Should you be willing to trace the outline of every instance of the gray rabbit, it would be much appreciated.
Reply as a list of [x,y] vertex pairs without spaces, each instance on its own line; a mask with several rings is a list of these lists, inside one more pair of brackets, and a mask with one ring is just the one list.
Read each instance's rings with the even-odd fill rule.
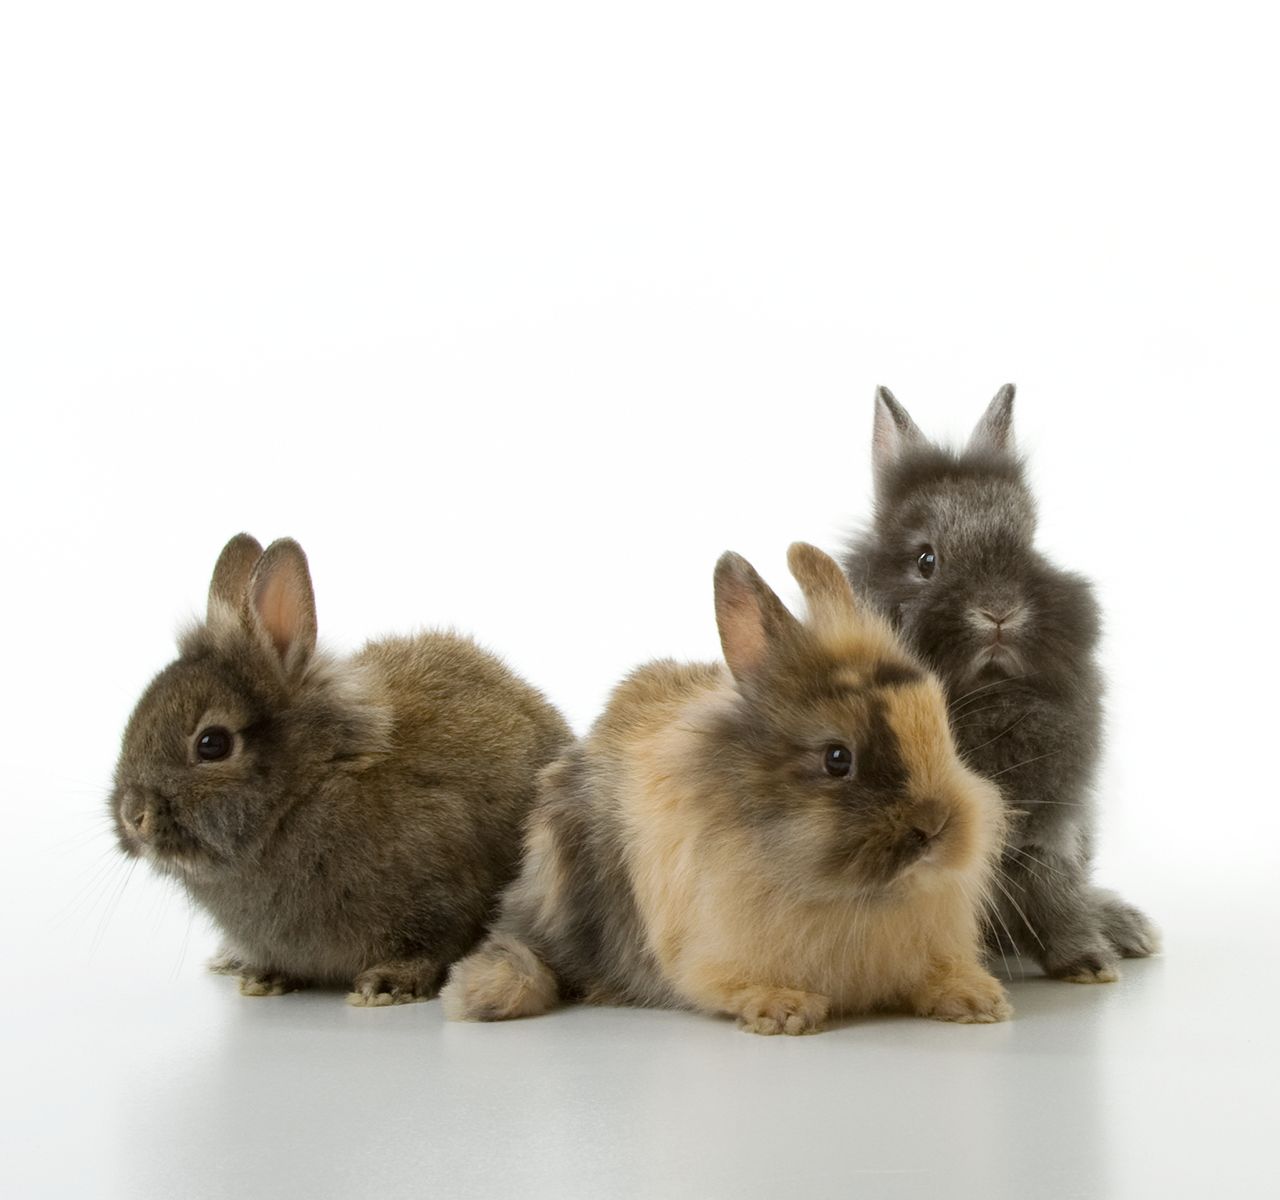
[[522,825],[534,798],[536,774],[572,739],[568,725],[542,695],[469,639],[440,631],[374,641],[349,658],[336,658],[317,648],[315,605],[306,558],[296,542],[282,538],[265,550],[246,533],[227,543],[213,572],[206,620],[182,635],[178,657],[148,686],[126,728],[110,806],[122,850],[177,880],[218,925],[229,943],[213,969],[238,975],[245,995],[274,995],[308,985],[346,985],[353,1004],[372,1007],[433,996],[446,969],[481,936],[501,889],[517,870]]
[[1143,957],[1158,950],[1158,933],[1146,916],[1114,894],[1091,885],[1094,820],[1092,788],[1101,747],[1103,681],[1096,659],[1100,615],[1089,582],[1050,563],[1034,548],[1035,507],[1012,436],[1013,384],[997,393],[962,452],[942,448],[926,438],[886,387],[877,393],[873,440],[876,505],[873,523],[848,549],[844,565],[855,587],[875,601],[947,686],[957,741],[968,764],[999,784],[1012,818],[1001,865],[991,935],[1001,948],[1032,955],[1053,977],[1081,983],[1114,981],[1119,957]]

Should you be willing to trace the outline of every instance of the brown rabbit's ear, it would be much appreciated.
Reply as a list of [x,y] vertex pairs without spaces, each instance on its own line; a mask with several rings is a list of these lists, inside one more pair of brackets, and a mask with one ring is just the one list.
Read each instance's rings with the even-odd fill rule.
[[300,544],[287,537],[273,542],[262,555],[253,569],[249,583],[250,619],[267,638],[287,669],[292,670],[306,661],[315,648],[317,629],[314,595],[306,558]]
[[1014,400],[1016,391],[1014,384],[1010,383],[1005,385],[998,391],[972,433],[968,445],[969,450],[1012,451],[1014,447],[1012,421]]
[[791,544],[788,553],[788,564],[805,597],[812,623],[820,627],[834,627],[847,626],[857,615],[857,603],[848,579],[835,560],[816,547],[801,541]]
[[220,608],[238,614],[244,612],[247,604],[248,583],[254,567],[263,553],[260,543],[250,535],[242,532],[231,538],[221,551],[214,569],[209,588],[207,606],[207,620],[213,622]]
[[725,659],[733,676],[741,682],[761,668],[775,645],[789,636],[799,626],[797,621],[749,563],[737,553],[725,552],[717,563],[714,576],[716,617]]
[[877,389],[873,433],[873,469],[877,485],[881,484],[883,478],[905,451],[912,447],[925,444],[927,439],[914,422],[907,411],[896,399],[887,387],[881,386]]

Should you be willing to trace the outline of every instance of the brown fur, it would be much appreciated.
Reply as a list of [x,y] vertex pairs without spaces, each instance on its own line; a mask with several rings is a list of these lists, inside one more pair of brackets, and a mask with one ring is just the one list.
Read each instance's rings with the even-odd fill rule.
[[[296,543],[281,540],[263,552],[249,535],[239,535],[222,551],[211,582],[207,620],[182,637],[179,657],[148,687],[126,729],[111,805],[122,848],[176,879],[221,928],[229,944],[213,969],[239,975],[245,995],[273,995],[311,984],[345,985],[353,1003],[374,1006],[432,996],[447,966],[474,943],[492,915],[497,895],[516,871],[522,824],[534,798],[536,775],[572,738],[554,707],[495,658],[464,637],[438,632],[374,641],[345,661],[315,651],[316,612],[305,558]],[[218,762],[200,759],[199,738],[210,727],[228,730],[234,752]]]
[[[454,970],[445,993],[447,1014],[456,1019],[495,1019],[544,1011],[560,996],[606,1002],[683,1006],[733,1015],[752,1032],[796,1034],[817,1031],[829,1014],[898,1007],[947,1020],[994,1021],[1010,1013],[1001,988],[979,965],[979,913],[1001,830],[999,794],[962,766],[952,745],[940,686],[904,652],[883,620],[858,605],[836,563],[810,546],[797,545],[789,558],[811,608],[808,622],[797,622],[745,561],[727,554],[716,569],[716,610],[729,668],[660,662],[641,668],[619,686],[590,734],[543,774],[539,806],[529,827],[524,867],[486,944]],[[830,743],[848,744],[859,766],[847,780],[824,774],[824,751]]]

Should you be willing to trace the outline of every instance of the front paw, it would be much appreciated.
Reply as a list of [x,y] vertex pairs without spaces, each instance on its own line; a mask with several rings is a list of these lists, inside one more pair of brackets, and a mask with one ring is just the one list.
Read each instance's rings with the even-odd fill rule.
[[1115,952],[1109,943],[1101,941],[1088,946],[1050,954],[1043,963],[1046,974],[1052,978],[1072,983],[1091,984],[1115,982],[1119,977],[1118,965]]
[[216,955],[207,961],[206,967],[209,972],[222,975],[240,975],[246,968],[244,961],[236,952],[224,946]]
[[777,1034],[800,1035],[820,1032],[830,1008],[830,1000],[824,996],[792,989],[763,987],[747,989],[739,998],[737,1012],[739,1027],[745,1031],[768,1036]]
[[917,1001],[917,1011],[920,1015],[939,1020],[961,1023],[995,1023],[1007,1020],[1013,1011],[1003,987],[991,976],[980,970],[945,976],[934,981]]
[[1098,904],[1098,914],[1102,933],[1121,957],[1130,958],[1146,957],[1158,953],[1161,947],[1160,931],[1145,914],[1113,893],[1099,890],[1095,893]]
[[252,997],[278,996],[297,990],[301,987],[300,983],[280,973],[252,968],[243,968],[239,977],[239,989],[242,995]]
[[357,976],[347,997],[348,1003],[358,1007],[378,1007],[429,1000],[437,994],[439,969],[434,963],[423,960],[407,960],[387,963],[368,969]]

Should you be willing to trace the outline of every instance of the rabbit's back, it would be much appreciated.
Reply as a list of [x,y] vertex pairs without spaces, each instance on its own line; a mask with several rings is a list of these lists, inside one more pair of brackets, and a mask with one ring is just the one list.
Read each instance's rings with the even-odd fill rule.
[[464,635],[435,631],[409,636],[383,638],[369,643],[353,658],[353,665],[368,673],[379,696],[395,713],[398,750],[408,759],[431,759],[440,771],[478,772],[484,778],[505,774],[515,766],[536,759],[539,767],[573,736],[563,718],[540,691],[520,678],[500,659]]

